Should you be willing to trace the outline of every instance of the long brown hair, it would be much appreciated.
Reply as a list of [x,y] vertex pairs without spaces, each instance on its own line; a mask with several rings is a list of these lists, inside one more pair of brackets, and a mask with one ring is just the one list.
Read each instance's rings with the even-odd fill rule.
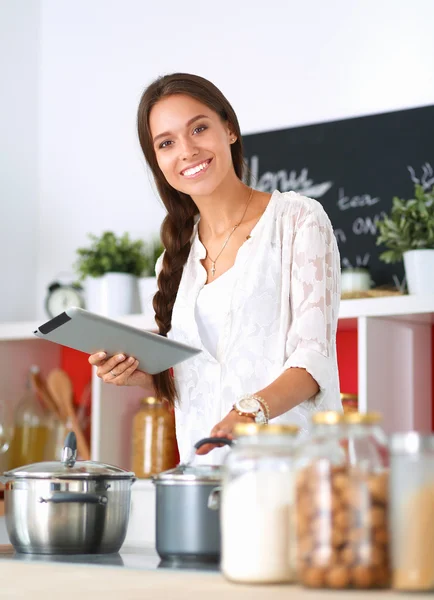
[[[221,117],[223,121],[230,124],[237,141],[231,145],[232,159],[236,175],[242,180],[244,169],[243,149],[240,130],[237,117],[231,105],[217,87],[209,81],[197,75],[180,73],[161,76],[148,86],[143,93],[139,104],[137,125],[140,144],[146,160],[152,172],[160,196],[167,212],[161,227],[161,239],[165,249],[164,258],[158,280],[158,290],[153,299],[153,305],[160,334],[166,336],[171,328],[172,313],[184,267],[190,251],[195,216],[199,211],[190,196],[176,190],[168,183],[158,165],[150,132],[149,119],[151,109],[162,98],[176,94],[188,95],[207,106]],[[173,378],[168,370],[153,376],[153,381],[157,397],[168,401],[171,406],[175,405],[176,392]]]

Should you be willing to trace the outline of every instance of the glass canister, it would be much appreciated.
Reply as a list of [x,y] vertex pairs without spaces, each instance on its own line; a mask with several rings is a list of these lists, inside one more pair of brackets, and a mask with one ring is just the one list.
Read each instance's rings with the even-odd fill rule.
[[236,425],[235,432],[236,441],[224,464],[222,489],[221,520],[222,549],[221,568],[224,575],[231,581],[251,583],[268,583],[291,582],[295,574],[295,534],[293,524],[295,450],[297,443],[297,426],[275,424],[261,425],[249,423]]
[[390,518],[392,573],[392,588],[404,591],[434,591],[434,435],[424,435],[414,432],[393,434],[391,441]]
[[308,587],[341,589],[348,588],[367,588],[388,587],[390,579],[388,532],[388,474],[389,460],[387,438],[379,424],[382,417],[375,413],[353,413],[323,412],[313,415],[314,427],[310,439],[301,447],[297,461],[296,496],[297,544],[297,573],[300,583]]
[[137,478],[146,478],[176,467],[177,449],[174,414],[169,409],[166,403],[160,402],[154,397],[146,397],[141,400],[140,408],[133,418],[132,431],[132,468]]
[[[45,410],[31,384],[31,376],[29,373],[27,384],[26,391],[17,406],[14,413],[14,431],[9,450],[8,468],[13,469],[26,465],[44,461],[47,457],[47,449],[51,447],[50,439],[51,421],[50,414]],[[33,366],[30,373],[34,372]]]

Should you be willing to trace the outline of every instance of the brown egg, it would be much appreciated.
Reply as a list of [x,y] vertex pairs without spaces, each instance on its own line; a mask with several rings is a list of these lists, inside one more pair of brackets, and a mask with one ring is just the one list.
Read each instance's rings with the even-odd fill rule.
[[347,545],[341,550],[339,555],[339,559],[344,565],[351,566],[356,563],[357,556],[354,547]]
[[388,500],[388,474],[389,473],[385,472],[380,474],[371,475],[368,480],[368,488],[373,500],[382,504],[386,504]]
[[333,516],[333,526],[343,531],[347,530],[350,524],[350,512],[344,508],[340,508]]
[[316,509],[311,497],[306,494],[301,500],[297,502],[296,510],[299,517],[309,520],[315,515]]
[[343,495],[348,486],[349,482],[349,480],[347,474],[342,472],[338,472],[333,476],[332,483],[333,488],[335,492],[339,495]]
[[306,536],[300,540],[297,545],[298,555],[299,560],[309,560],[312,552],[314,548],[314,542],[311,536]]
[[347,567],[340,565],[334,567],[327,572],[325,576],[325,582],[328,587],[338,589],[342,589],[348,587],[350,583],[350,571]]
[[364,565],[378,567],[384,564],[386,558],[386,554],[382,546],[364,543],[357,550],[358,561]]
[[372,506],[368,512],[362,515],[362,519],[363,523],[372,528],[387,527],[387,517],[386,512],[384,508],[379,506]]
[[308,587],[317,588],[324,587],[325,579],[325,569],[318,567],[311,567],[304,570],[303,575],[302,584]]
[[335,527],[332,531],[331,541],[334,548],[338,548],[342,546],[346,541],[347,537],[345,532]]
[[380,545],[387,545],[389,542],[389,535],[388,530],[385,526],[381,526],[376,528],[375,528],[373,532],[373,538],[374,542]]
[[391,575],[389,568],[386,566],[381,567],[376,567],[374,570],[374,580],[375,584],[379,587],[390,587]]
[[351,578],[353,583],[356,588],[369,588],[373,586],[375,582],[374,568],[358,565],[351,569]]
[[315,548],[312,554],[312,564],[316,566],[329,567],[334,565],[337,563],[338,555],[334,549],[329,546],[320,546]]

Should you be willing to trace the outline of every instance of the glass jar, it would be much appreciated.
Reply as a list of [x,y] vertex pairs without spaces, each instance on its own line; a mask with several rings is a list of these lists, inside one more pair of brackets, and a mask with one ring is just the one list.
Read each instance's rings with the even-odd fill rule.
[[297,573],[300,583],[308,587],[327,588],[363,588],[388,587],[390,578],[388,540],[388,455],[387,438],[379,425],[380,415],[373,413],[350,413],[344,414],[330,411],[314,414],[313,419],[314,427],[310,438],[300,449],[297,462],[296,497],[297,540]]
[[140,408],[133,418],[132,431],[132,468],[137,478],[146,478],[176,467],[177,449],[174,414],[168,408],[166,403],[160,402],[154,397],[146,397],[141,400]]
[[237,425],[234,432],[237,441],[225,460],[222,488],[221,521],[222,548],[221,567],[223,574],[230,580],[238,582],[258,583],[291,582],[295,573],[295,537],[293,533],[294,471],[298,428],[296,426],[275,424],[263,425],[251,423]]
[[424,435],[413,432],[401,434],[394,434],[391,439],[390,521],[392,570],[392,587],[398,590],[415,591],[434,591],[434,435]]
[[[51,438],[50,432],[52,428],[51,418],[49,413],[45,410],[31,384],[31,375],[29,374],[26,391],[17,406],[14,413],[14,431],[9,450],[8,468],[12,469],[42,461],[47,460],[47,450],[52,447],[50,442]],[[34,366],[30,372],[34,373]]]

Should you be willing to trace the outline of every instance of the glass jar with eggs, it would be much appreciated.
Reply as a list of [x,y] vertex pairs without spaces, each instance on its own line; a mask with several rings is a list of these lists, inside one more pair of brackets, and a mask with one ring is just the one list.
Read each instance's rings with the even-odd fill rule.
[[389,456],[386,436],[380,425],[381,416],[375,413],[341,413],[329,411],[317,413],[313,416],[314,427],[311,438],[301,446],[297,461],[296,496],[297,578],[305,587],[341,589],[351,588],[362,589],[388,587],[390,582],[388,524],[388,480]]

